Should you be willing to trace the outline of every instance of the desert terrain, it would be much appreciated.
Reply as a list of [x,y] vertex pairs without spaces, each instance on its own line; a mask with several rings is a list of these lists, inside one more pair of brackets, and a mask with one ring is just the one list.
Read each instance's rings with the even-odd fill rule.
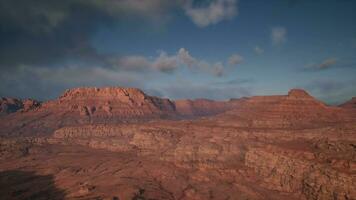
[[214,101],[205,99],[176,101],[150,96],[138,89],[112,87],[108,88],[78,88],[67,90],[57,99],[44,102],[28,99],[1,98],[0,114],[0,199],[50,199],[165,200],[197,200],[218,199],[245,200],[264,199],[347,200],[356,199],[356,119],[355,98],[339,106],[329,106],[309,95],[306,91],[299,89],[292,89],[286,95],[270,96],[256,96],[226,101]]

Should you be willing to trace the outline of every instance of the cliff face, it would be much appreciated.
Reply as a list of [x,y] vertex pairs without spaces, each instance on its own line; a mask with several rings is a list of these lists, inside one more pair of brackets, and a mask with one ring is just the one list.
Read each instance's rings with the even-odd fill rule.
[[1,98],[0,101],[0,116],[4,116],[11,113],[20,112],[26,112],[39,107],[40,106],[40,102],[31,99],[19,100],[21,99],[11,98]]
[[[239,188],[243,188],[251,199],[263,199],[267,197],[271,199],[286,199],[280,194],[284,194],[291,199],[330,199],[347,200],[356,195],[355,175],[356,157],[354,145],[356,141],[354,135],[355,125],[351,124],[329,127],[298,130],[280,129],[268,129],[264,130],[251,128],[251,129],[226,127],[202,121],[193,124],[184,121],[180,122],[158,122],[142,124],[131,124],[116,126],[92,126],[66,127],[55,131],[53,138],[48,139],[51,144],[78,145],[116,152],[132,152],[136,155],[171,163],[178,169],[194,170],[206,173],[206,175],[200,175],[199,179],[206,180],[214,180],[213,176],[207,174],[219,173],[216,177],[221,181],[233,182]],[[204,190],[197,189],[195,194],[203,199],[210,198],[204,194]],[[271,191],[264,194],[263,190]],[[273,195],[272,191],[280,193]]]
[[[66,198],[97,199],[197,199],[261,199],[322,200],[327,199],[346,200],[353,199],[356,195],[356,126],[353,109],[326,106],[302,90],[291,90],[287,95],[250,97],[226,102],[216,102],[207,100],[181,101],[172,102],[168,100],[149,96],[136,89],[120,88],[81,88],[66,91],[59,99],[47,102],[38,107],[27,112],[19,111],[1,118],[0,130],[10,135],[14,133],[28,134],[32,137],[0,137],[0,170],[30,170],[45,174],[54,174],[57,185],[65,190]],[[190,120],[158,120],[215,114],[225,112],[214,116]],[[9,195],[18,194],[20,184],[16,184]],[[34,133],[44,133],[41,137],[34,136]],[[36,192],[36,188],[29,187],[29,191]]]
[[[8,134],[47,134],[60,127],[79,124],[115,123],[131,122],[138,121],[143,121],[165,117],[166,118],[172,118],[175,113],[175,105],[168,99],[162,99],[144,94],[141,90],[133,88],[118,88],[112,87],[110,88],[79,88],[68,90],[56,100],[52,100],[44,103],[37,109],[27,112],[18,112],[12,115],[7,116],[4,120],[0,121],[1,132]],[[25,110],[31,107],[27,102],[20,104]]]
[[[15,114],[8,116],[4,120],[0,121],[0,134],[13,134],[11,135],[22,134],[28,135],[35,134],[50,134],[55,130],[61,127],[82,124],[108,124],[147,121],[159,119],[181,119],[212,115],[224,112],[232,107],[237,103],[223,102],[219,102],[208,100],[185,100],[173,102],[171,100],[147,95],[140,90],[135,88],[107,87],[109,88],[78,88],[67,90],[57,99],[42,103],[40,107],[36,102],[30,100],[22,101],[14,99],[5,99],[1,105],[1,113],[15,112]],[[36,109],[32,108],[39,107]]]
[[356,97],[353,97],[352,99],[340,105],[340,107],[348,109],[356,109]]
[[262,96],[250,97],[243,101],[240,106],[233,110],[225,113],[216,117],[216,120],[220,121],[225,124],[229,124],[237,126],[247,126],[265,128],[293,128],[295,129],[316,127],[322,125],[324,125],[346,121],[351,121],[355,118],[354,114],[346,110],[335,107],[330,107],[319,101],[311,96],[303,90],[298,89],[294,89],[289,91],[288,95],[272,96]]
[[94,121],[99,121],[109,117],[115,119],[132,120],[151,117],[157,117],[164,114],[168,115],[173,113],[175,109],[174,104],[168,99],[162,99],[144,94],[141,90],[133,88],[78,88],[74,89],[68,90],[57,100],[44,104],[43,109],[63,111],[64,110],[74,112],[83,118],[87,118]]

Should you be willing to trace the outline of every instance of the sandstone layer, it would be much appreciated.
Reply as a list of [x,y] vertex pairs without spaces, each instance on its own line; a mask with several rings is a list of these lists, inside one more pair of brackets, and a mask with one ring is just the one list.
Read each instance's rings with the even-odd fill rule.
[[[49,112],[22,127],[32,133],[45,125],[48,127],[46,134],[14,137],[10,132],[0,137],[0,195],[8,199],[90,199],[133,200],[144,199],[201,200],[214,199],[261,200],[265,199],[318,200],[345,200],[356,199],[356,125],[355,110],[346,108],[328,106],[299,89],[291,90],[287,95],[251,97],[223,102],[217,102],[205,100],[189,101],[172,101],[150,97],[135,89],[107,89],[88,88],[69,90],[57,100],[44,103],[38,108],[30,111],[7,115],[4,119],[18,123],[26,117]],[[110,101],[112,116],[102,109],[106,101]],[[191,115],[208,117],[187,120]],[[81,106],[89,108],[83,112],[79,111]],[[140,120],[147,117],[154,120]],[[123,118],[129,123],[121,123]],[[35,127],[28,125],[39,123]],[[118,123],[111,123],[118,119]]]
[[353,97],[352,99],[340,105],[340,107],[346,108],[349,109],[356,109],[356,97]]
[[149,121],[161,119],[188,119],[204,116],[212,115],[224,112],[232,107],[236,103],[223,102],[219,102],[208,100],[187,100],[174,102],[170,100],[147,95],[139,89],[133,88],[107,87],[109,88],[78,88],[67,90],[57,99],[48,101],[40,104],[27,100],[22,102],[16,99],[4,99],[1,111],[5,113],[16,112],[6,116],[0,121],[0,135],[46,135],[50,134],[55,130],[62,127],[81,124],[111,124]]

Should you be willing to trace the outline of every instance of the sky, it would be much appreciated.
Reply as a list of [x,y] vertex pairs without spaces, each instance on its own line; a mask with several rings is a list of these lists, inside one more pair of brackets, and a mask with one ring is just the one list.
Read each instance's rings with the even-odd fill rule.
[[137,87],[151,95],[174,99],[191,98],[205,98],[221,100],[246,96],[285,94],[292,88],[301,88],[329,104],[338,104],[356,96],[356,0],[272,0],[268,1],[256,0],[63,0],[59,1],[37,0],[0,0],[0,96],[46,100],[56,98],[68,88],[89,86],[102,87],[106,86]]

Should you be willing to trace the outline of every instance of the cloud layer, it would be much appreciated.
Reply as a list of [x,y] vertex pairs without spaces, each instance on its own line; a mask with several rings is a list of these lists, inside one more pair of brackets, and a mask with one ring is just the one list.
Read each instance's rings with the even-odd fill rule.
[[333,67],[338,63],[338,59],[336,58],[330,57],[332,58],[328,58],[324,60],[320,63],[316,64],[315,63],[311,64],[308,64],[306,67],[306,69],[317,70],[323,70]]
[[237,5],[237,0],[215,0],[211,1],[208,5],[199,6],[201,5],[195,5],[195,1],[193,0],[187,0],[184,6],[184,9],[186,13],[186,15],[190,17],[195,24],[201,27],[204,27],[213,24],[215,24],[223,20],[226,20],[231,19],[237,15],[238,14]]
[[[196,7],[192,0],[152,0],[148,1],[136,0],[65,0],[57,1],[39,0],[35,1],[23,0],[1,0],[0,5],[0,68],[11,68],[23,65],[40,66],[49,66],[69,61],[74,62],[83,62],[103,65],[107,65],[111,64],[111,60],[110,55],[99,53],[96,48],[92,45],[91,40],[96,31],[102,27],[111,28],[121,23],[140,24],[144,23],[165,24],[169,18],[171,12],[177,9],[184,12],[199,26],[206,26],[211,24],[215,24],[225,19],[229,19],[237,14],[237,0],[225,0],[201,1],[205,2],[203,7]],[[169,71],[173,68],[174,64],[173,60],[170,60],[162,54],[160,60],[157,64],[157,68],[163,68],[158,65],[163,62],[169,62],[173,66],[165,70]]]
[[273,27],[271,30],[271,39],[273,44],[276,45],[280,45],[284,44],[287,40],[287,29],[283,27]]

